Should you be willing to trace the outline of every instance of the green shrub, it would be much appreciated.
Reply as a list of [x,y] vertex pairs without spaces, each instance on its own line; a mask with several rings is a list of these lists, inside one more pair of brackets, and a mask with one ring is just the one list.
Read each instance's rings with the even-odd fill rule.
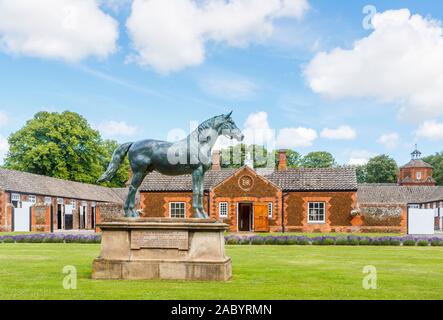
[[301,239],[297,241],[297,245],[308,245],[311,243],[306,239]]
[[337,245],[348,245],[348,239],[344,238],[338,238],[335,243]]
[[426,240],[422,239],[424,240],[419,240],[417,243],[418,246],[429,246],[429,242],[430,241]]
[[403,242],[403,246],[414,246],[416,245],[416,241],[412,239],[408,239],[404,241]]
[[264,240],[264,244],[269,245],[271,245],[278,244],[276,239],[275,239],[272,237],[266,237]]
[[359,241],[359,245],[366,246],[371,245],[371,243],[369,239],[362,239]]
[[256,245],[263,245],[265,244],[265,240],[264,238],[260,236],[258,236],[254,237],[251,241],[251,244]]
[[361,242],[357,239],[348,239],[348,245],[353,246],[358,246],[360,243]]
[[10,237],[7,237],[3,239],[3,243],[14,243],[14,239]]
[[275,240],[275,244],[280,245],[289,245],[289,239],[283,238],[284,237],[280,237]]
[[432,240],[431,242],[431,246],[441,246],[443,245],[443,241],[441,240],[439,240],[435,239],[437,240]]
[[391,239],[390,244],[392,246],[399,246],[401,245],[401,241],[396,239]]
[[235,238],[228,238],[226,242],[227,245],[235,245],[239,244],[239,239]]
[[322,244],[325,245],[333,245],[335,244],[335,240],[331,238],[326,238],[326,240],[325,238],[323,242],[322,240]]

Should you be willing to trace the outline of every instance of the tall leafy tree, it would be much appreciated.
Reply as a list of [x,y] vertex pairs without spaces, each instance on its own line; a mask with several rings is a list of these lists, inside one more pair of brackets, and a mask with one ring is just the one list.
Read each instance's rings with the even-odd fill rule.
[[312,152],[303,157],[301,160],[300,166],[304,168],[328,168],[332,167],[336,165],[336,162],[332,154],[328,152],[322,151],[318,152]]
[[[122,163],[120,167],[113,178],[109,181],[103,183],[104,186],[113,187],[121,187],[125,186],[126,182],[128,181],[130,169],[129,161],[127,156]],[[101,148],[100,163],[102,168],[102,172],[104,172],[111,161],[114,150],[119,146],[118,142],[114,140],[104,140],[101,144]]]
[[360,165],[355,167],[356,171],[357,181],[359,183],[367,183],[367,170],[366,165]]
[[440,152],[430,156],[423,158],[423,161],[427,162],[433,166],[433,177],[437,182],[438,185],[443,185],[443,152]]
[[[92,129],[85,118],[74,112],[66,111],[61,113],[53,112],[40,112],[27,122],[24,127],[11,135],[8,140],[10,149],[5,161],[5,167],[11,169],[49,176],[69,180],[88,183],[95,183],[107,166],[106,162],[111,156],[111,148],[117,144],[111,145],[109,141],[103,145],[99,132]],[[109,185],[115,185],[121,182],[122,177],[118,177]]]
[[398,168],[397,164],[394,159],[386,155],[380,155],[375,157],[374,157],[369,160],[366,166],[366,182],[371,183],[397,183],[397,176]]

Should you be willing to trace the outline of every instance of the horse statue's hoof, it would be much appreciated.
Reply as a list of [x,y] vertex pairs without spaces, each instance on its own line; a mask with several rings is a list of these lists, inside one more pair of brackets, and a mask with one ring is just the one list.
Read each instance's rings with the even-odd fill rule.
[[202,212],[198,212],[194,214],[194,218],[201,219],[209,219],[209,217],[206,213]]
[[133,212],[126,213],[125,216],[127,218],[139,218],[140,215],[139,214],[137,211],[131,211]]

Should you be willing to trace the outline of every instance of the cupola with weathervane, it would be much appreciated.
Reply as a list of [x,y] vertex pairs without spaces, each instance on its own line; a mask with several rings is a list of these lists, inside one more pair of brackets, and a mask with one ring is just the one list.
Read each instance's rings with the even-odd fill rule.
[[433,166],[427,163],[422,160],[422,153],[418,149],[417,145],[415,145],[415,149],[411,154],[411,160],[405,165],[400,168],[398,179],[398,184],[405,186],[436,186],[436,181],[432,178],[433,170]]

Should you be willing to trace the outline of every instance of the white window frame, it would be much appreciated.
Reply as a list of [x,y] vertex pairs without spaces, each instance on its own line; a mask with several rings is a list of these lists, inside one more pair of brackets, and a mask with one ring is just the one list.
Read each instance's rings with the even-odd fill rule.
[[62,198],[57,198],[57,204],[63,205],[64,203],[64,199]]
[[417,171],[416,174],[416,180],[421,180],[422,178],[422,172],[421,171]]
[[[308,223],[313,224],[322,224],[326,223],[326,202],[318,201],[314,202],[308,202],[308,211],[307,215]],[[323,220],[311,220],[310,210],[319,210],[322,208],[315,208],[311,209],[311,205],[319,205],[322,204],[323,206],[322,211],[323,209]]]
[[20,202],[21,200],[20,194],[16,193],[12,193],[11,196],[11,203],[12,201],[16,201]]
[[219,217],[222,218],[227,218],[228,216],[228,210],[229,206],[228,202],[220,202],[219,205]]
[[[170,202],[169,205],[169,214],[170,218],[182,219],[186,218],[186,203],[184,202]],[[183,205],[183,217],[179,217],[175,216],[173,218],[173,205]],[[177,209],[178,208],[174,208],[174,210],[181,210],[181,208]]]
[[272,218],[273,216],[273,202],[269,202],[268,205],[268,218]]
[[37,201],[37,197],[34,195],[28,195],[28,201],[35,204]]
[[82,201],[81,205],[84,207],[87,207],[87,201]]
[[44,203],[47,204],[51,204],[52,202],[52,198],[48,196],[47,195],[44,199]]
[[91,207],[96,207],[96,202],[94,201],[92,202],[91,203]]

